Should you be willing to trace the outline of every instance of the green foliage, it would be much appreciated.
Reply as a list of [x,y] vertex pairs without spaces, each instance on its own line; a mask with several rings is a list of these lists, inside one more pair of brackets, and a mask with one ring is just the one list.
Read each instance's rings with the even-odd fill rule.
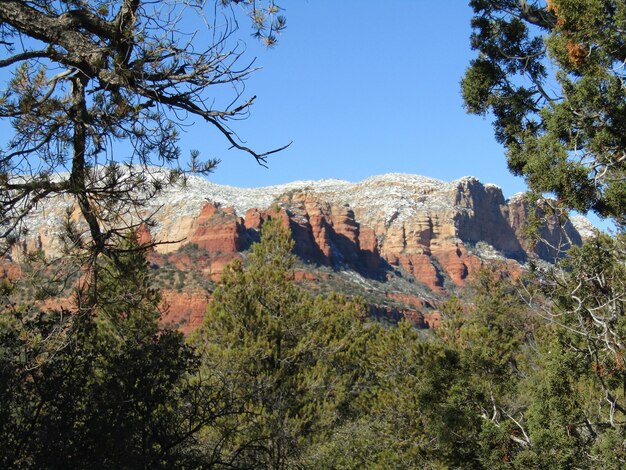
[[0,465],[4,468],[81,468],[93,465],[100,468],[160,468],[189,465],[196,457],[190,441],[194,430],[205,424],[212,411],[211,402],[189,378],[197,363],[180,333],[159,328],[158,293],[151,288],[144,254],[135,244],[127,242],[115,262],[109,261],[98,271],[103,276],[97,281],[99,303],[95,308],[71,311],[64,309],[46,312],[9,305],[0,313],[0,435],[4,443],[0,456]]
[[534,365],[531,346],[537,325],[522,302],[514,285],[508,277],[504,269],[496,264],[480,271],[472,285],[471,304],[464,304],[455,299],[448,303],[444,309],[442,327],[436,332],[439,339],[458,354],[460,375],[457,384],[459,405],[464,406],[466,415],[474,419],[472,433],[466,436],[467,441],[464,445],[473,447],[477,464],[486,468],[503,468],[510,464],[529,444],[515,418],[524,408],[524,402],[520,400],[519,389],[522,379]]
[[[551,313],[560,327],[555,329],[556,345],[551,351],[559,354],[550,370],[556,370],[569,380],[571,392],[564,392],[560,398],[565,404],[578,396],[578,401],[571,404],[573,417],[569,423],[586,446],[600,449],[615,441],[615,433],[623,435],[626,412],[626,376],[622,345],[626,339],[626,308],[624,300],[626,274],[625,269],[626,251],[624,234],[613,237],[600,235],[572,251],[563,264],[564,271],[555,271],[543,288],[553,301]],[[620,446],[614,450],[616,456],[624,454]]]
[[479,419],[468,412],[467,390],[464,386],[460,358],[456,351],[440,343],[424,342],[408,323],[402,323],[399,327],[386,331],[380,338],[372,352],[377,378],[375,393],[366,407],[371,410],[369,420],[384,423],[386,430],[384,437],[384,450],[377,455],[374,467],[427,468],[463,465],[466,469],[476,467],[475,446],[469,437],[475,434]]
[[524,397],[525,411],[524,415],[526,431],[530,438],[530,445],[517,455],[514,461],[524,465],[545,468],[570,468],[574,466],[587,466],[591,464],[586,454],[589,448],[590,438],[582,427],[585,420],[585,379],[580,375],[581,367],[574,355],[561,347],[558,340],[553,336],[559,332],[552,327],[545,335],[540,343],[535,365],[536,369],[532,371],[520,387],[520,395]]
[[624,61],[626,45],[623,32],[626,26],[626,6],[622,0],[558,0],[521,2],[510,0],[470,0],[474,12],[471,46],[480,53],[471,63],[462,82],[464,101],[469,112],[484,115],[489,112],[493,113],[496,138],[506,146],[510,170],[515,174],[524,176],[532,190],[541,193],[554,193],[565,207],[582,211],[592,210],[602,216],[613,217],[619,224],[625,221],[626,196],[624,150],[626,146],[626,97]]
[[531,446],[532,438],[524,435],[527,424],[523,417],[527,409],[525,379],[531,376],[538,363],[534,342],[541,329],[522,301],[515,286],[498,266],[482,271],[473,285],[470,304],[453,297],[443,309],[444,323],[435,336],[425,341],[411,325],[404,322],[396,327],[377,330],[369,343],[367,361],[360,367],[368,377],[366,391],[355,401],[356,417],[336,428],[323,446],[317,448],[319,468],[505,468],[521,460]]
[[293,243],[278,220],[264,224],[261,243],[253,245],[249,268],[245,269],[240,262],[234,264],[224,274],[221,288],[217,290],[202,327],[192,339],[202,357],[203,370],[210,371],[225,385],[246,419],[236,416],[224,419],[216,428],[207,431],[206,442],[210,447],[221,441],[226,456],[235,466],[262,468],[291,468],[302,462],[305,454],[350,415],[350,403],[359,390],[359,385],[364,379],[357,366],[365,354],[367,331],[362,324],[364,307],[359,303],[335,296],[328,298],[313,298],[291,280],[294,259],[291,253]]
[[[564,209],[591,210],[616,222],[620,230],[613,236],[597,235],[582,246],[571,250],[558,268],[535,272],[536,278],[520,288],[533,310],[533,315],[549,322],[532,329],[531,341],[509,338],[498,351],[509,359],[524,351],[525,363],[509,392],[517,410],[508,416],[508,428],[524,433],[521,445],[506,461],[523,468],[622,468],[626,463],[624,458],[626,399],[624,349],[625,340],[626,254],[623,230],[626,219],[626,187],[624,183],[626,140],[626,97],[624,59],[626,55],[626,3],[613,0],[557,0],[520,2],[512,0],[470,0],[474,10],[472,46],[480,55],[471,64],[461,84],[467,110],[479,114],[493,113],[496,138],[506,146],[511,172],[524,176],[533,192],[554,194]],[[497,429],[485,427],[486,444],[482,459],[495,468],[499,449],[507,439],[501,423]],[[488,355],[480,359],[482,365],[494,360]],[[502,298],[498,292],[491,292],[492,299]]]
[[496,266],[481,272],[474,283],[471,303],[465,305],[454,299],[444,308],[444,321],[436,336],[457,354],[461,372],[449,390],[461,389],[466,417],[479,417],[482,423],[474,423],[475,428],[463,427],[469,440],[463,446],[475,449],[477,462],[484,468],[502,468],[511,466],[519,468],[619,468],[623,466],[625,377],[621,348],[624,343],[623,319],[624,267],[625,253],[623,235],[614,237],[600,236],[571,251],[560,267],[541,273],[541,278],[529,277],[513,284]]

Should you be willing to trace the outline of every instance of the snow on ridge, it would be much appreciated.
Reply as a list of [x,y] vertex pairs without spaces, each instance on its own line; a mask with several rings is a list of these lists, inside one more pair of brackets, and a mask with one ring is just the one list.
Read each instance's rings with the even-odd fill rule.
[[467,175],[453,181],[455,183],[462,183],[466,182],[471,183],[476,183],[476,182],[480,183],[480,181],[476,177],[469,175]]
[[417,185],[443,186],[447,184],[445,181],[430,177],[415,174],[399,173],[385,173],[387,174],[375,175],[367,178],[355,184],[362,185],[385,183],[414,184]]
[[511,196],[507,199],[507,202],[516,201],[524,199],[526,197],[526,193],[524,192],[518,192]]
[[190,212],[197,212],[198,204],[202,205],[208,201],[218,203],[224,206],[233,207],[239,216],[243,216],[248,209],[252,208],[267,209],[274,203],[279,196],[290,191],[297,191],[310,190],[316,192],[340,192],[351,186],[350,182],[334,179],[329,179],[314,181],[297,181],[285,184],[252,188],[246,188],[216,184],[198,176],[189,176],[185,187],[168,187],[153,201],[151,205],[157,206],[174,202],[185,202],[189,207]]
[[578,232],[583,240],[590,238],[594,236],[597,229],[592,222],[588,220],[585,216],[581,215],[570,215],[570,221],[574,227]]
[[[399,224],[414,216],[424,216],[447,217],[459,212],[471,211],[466,202],[459,202],[459,192],[480,184],[486,189],[495,188],[502,190],[497,185],[483,184],[473,176],[466,176],[450,182],[419,175],[396,173],[390,173],[368,177],[358,183],[337,179],[305,180],[276,185],[252,188],[245,188],[214,183],[201,176],[187,176],[185,185],[179,184],[167,185],[159,194],[148,201],[147,214],[163,207],[161,218],[155,217],[157,233],[161,226],[175,227],[187,216],[196,216],[207,201],[219,204],[224,207],[233,207],[238,216],[243,216],[249,208],[267,209],[277,202],[281,196],[291,192],[306,192],[315,194],[318,199],[337,206],[347,205],[354,210],[357,221],[373,226],[381,224],[388,226]],[[61,231],[65,208],[73,203],[72,196],[62,195],[47,200],[37,206],[25,219],[26,224],[35,234],[40,228],[48,239]],[[592,236],[596,227],[584,216],[572,215],[570,220],[583,239]],[[149,168],[150,179],[167,181],[169,170],[158,168]],[[523,198],[525,193],[518,193],[508,198],[507,203],[515,202]],[[67,178],[67,174],[58,173],[52,176],[53,180]]]
[[176,215],[189,215],[198,213],[203,204],[209,201],[228,207],[233,207],[239,216],[243,216],[249,208],[268,209],[278,198],[286,193],[304,191],[320,195],[329,202],[338,205],[346,205],[357,210],[359,219],[367,222],[399,223],[419,212],[431,213],[455,209],[455,196],[460,183],[466,182],[482,184],[474,177],[466,177],[450,182],[424,176],[399,173],[390,173],[369,177],[359,182],[352,182],[336,179],[306,180],[277,185],[252,188],[244,188],[213,183],[202,177],[196,176],[189,177],[185,188],[168,188],[151,203],[155,207],[166,204],[175,204],[178,210]]
[[491,189],[498,190],[502,192],[502,187],[498,185],[491,183],[487,183],[483,186],[487,189]]
[[[365,222],[391,224],[399,223],[421,212],[433,214],[440,211],[465,210],[455,206],[456,195],[460,184],[465,182],[481,184],[476,178],[469,176],[449,182],[425,176],[400,173],[390,173],[369,177],[359,182],[352,182],[336,179],[305,180],[276,185],[252,188],[245,188],[214,183],[204,177],[192,175],[187,177],[184,184],[166,185],[162,191],[148,202],[147,210],[152,212],[162,207],[168,207],[167,214],[168,224],[176,224],[182,217],[197,215],[207,201],[219,204],[225,207],[233,207],[238,216],[243,216],[249,208],[267,209],[286,193],[304,191],[316,194],[334,205],[347,205],[356,211],[358,219]],[[169,170],[157,167],[148,168],[149,178],[165,181],[169,180]],[[54,201],[46,202],[59,208],[71,204],[70,198],[59,198]],[[45,211],[37,211],[40,215],[34,214],[29,223],[32,227],[41,225],[44,221],[38,220]],[[59,179],[67,175],[58,174]]]

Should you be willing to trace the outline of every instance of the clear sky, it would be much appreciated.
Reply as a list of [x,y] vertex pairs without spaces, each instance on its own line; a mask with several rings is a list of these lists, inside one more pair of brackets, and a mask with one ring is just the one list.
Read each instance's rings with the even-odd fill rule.
[[[506,198],[525,189],[523,180],[511,176],[507,169],[503,149],[495,141],[489,120],[466,114],[462,106],[459,82],[474,52],[469,49],[471,11],[464,0],[397,0],[390,2],[362,0],[282,0],[289,28],[280,36],[278,46],[267,51],[248,39],[248,50],[258,56],[256,65],[263,67],[247,81],[246,97],[258,95],[249,120],[235,123],[233,127],[250,146],[263,151],[294,141],[290,148],[270,158],[268,170],[258,166],[253,159],[240,152],[223,150],[223,142],[199,123],[181,138],[183,150],[198,148],[204,157],[222,156],[222,163],[209,178],[217,183],[249,187],[283,183],[295,180],[333,178],[357,181],[373,175],[394,172],[412,173],[448,180],[470,175],[502,187]],[[249,25],[241,22],[243,38]]]

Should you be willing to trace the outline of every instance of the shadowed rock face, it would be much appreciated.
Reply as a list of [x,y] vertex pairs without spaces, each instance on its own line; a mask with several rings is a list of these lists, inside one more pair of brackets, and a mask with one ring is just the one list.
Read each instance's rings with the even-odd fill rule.
[[[219,186],[198,178],[191,177],[185,189],[169,188],[146,208],[146,214],[159,206],[151,227],[142,226],[137,235],[142,243],[171,242],[155,246],[154,256],[170,256],[169,262],[183,270],[199,272],[208,279],[217,280],[227,263],[238,257],[254,242],[259,240],[261,226],[267,218],[278,218],[291,230],[297,255],[314,270],[316,266],[353,271],[363,278],[384,282],[398,276],[420,285],[437,297],[465,284],[482,265],[492,259],[500,259],[512,272],[521,271],[520,263],[532,255],[551,262],[560,255],[558,247],[566,249],[582,240],[572,223],[551,219],[540,229],[545,242],[532,246],[524,236],[524,225],[528,218],[529,207],[522,197],[517,196],[506,202],[499,187],[481,183],[470,176],[450,183],[419,176],[391,174],[370,178],[359,183],[331,180],[292,183],[287,185],[252,189]],[[50,257],[59,256],[58,236],[61,221],[69,205],[67,200],[50,201],[29,219],[30,235],[13,251],[13,259],[19,260],[25,251],[42,250]],[[197,309],[205,308],[208,300],[192,293],[176,294],[170,292],[165,296],[170,304],[170,320],[192,319],[194,324],[199,321]],[[431,307],[415,307],[424,304],[423,299],[405,297],[407,308],[399,312],[422,326],[436,325],[440,317]],[[189,262],[179,250],[187,245],[195,245],[207,255],[201,264]],[[374,306],[372,311],[378,315],[392,316],[387,306]],[[300,279],[317,279],[321,276],[301,275]]]
[[[568,249],[575,245],[579,245],[583,242],[581,235],[569,219],[560,221],[555,217],[548,218],[546,223],[539,228],[539,240],[534,247],[525,236],[525,224],[529,217],[529,205],[522,196],[517,196],[512,198],[508,202],[508,222],[514,231],[517,238],[525,248],[526,252],[533,253],[541,259],[552,262],[563,256]],[[537,211],[537,216],[542,217],[546,216],[541,203]]]
[[485,186],[475,179],[466,179],[459,183],[455,202],[457,206],[463,207],[468,210],[460,212],[455,216],[455,224],[458,231],[458,236],[464,243],[473,243],[484,242],[492,246],[506,256],[523,261],[527,255],[521,244],[514,227],[509,224],[508,215],[509,207],[504,198],[500,189],[494,186]]
[[[475,249],[476,245],[485,245],[505,259],[521,262],[534,255],[551,262],[560,254],[553,247],[580,243],[580,237],[570,222],[560,225],[552,219],[540,230],[546,241],[533,247],[524,238],[524,225],[528,217],[528,205],[521,196],[506,202],[499,187],[484,185],[472,177],[449,183],[407,175],[386,175],[353,185],[341,182],[317,188],[314,183],[302,188],[296,187],[277,195],[271,207],[251,207],[246,210],[243,218],[237,215],[236,209],[223,203],[205,201],[194,220],[190,223],[185,243],[193,243],[210,253],[233,254],[240,252],[259,239],[262,223],[270,217],[278,218],[291,230],[297,254],[306,262],[330,267],[354,270],[366,277],[383,280],[395,267],[437,293],[444,293],[446,285],[462,286],[482,265],[486,258]],[[161,232],[156,239],[164,239]]]

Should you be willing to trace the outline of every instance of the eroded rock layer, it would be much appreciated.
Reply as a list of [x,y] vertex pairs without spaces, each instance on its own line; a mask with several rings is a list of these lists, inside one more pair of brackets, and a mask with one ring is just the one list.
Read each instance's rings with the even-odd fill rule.
[[[279,218],[292,232],[296,252],[306,267],[296,277],[310,284],[332,281],[332,272],[350,272],[355,294],[385,290],[383,298],[392,300],[396,304],[372,303],[373,314],[392,317],[398,313],[425,327],[438,324],[437,300],[465,284],[484,263],[499,259],[513,272],[519,272],[523,263],[532,255],[551,262],[572,244],[580,244],[581,236],[571,222],[552,219],[540,230],[545,241],[532,246],[524,236],[529,204],[519,195],[506,201],[499,187],[483,184],[470,176],[450,183],[414,175],[389,174],[370,178],[358,183],[335,180],[300,182],[279,186],[249,189],[216,185],[200,178],[191,177],[184,188],[169,187],[146,207],[144,214],[155,213],[150,226],[142,225],[137,233],[141,243],[155,243],[152,255],[156,267],[173,266],[180,271],[189,271],[211,281],[218,281],[225,266],[259,240],[262,223],[269,218]],[[79,221],[77,211],[72,211],[71,200],[61,198],[47,203],[28,219],[29,235],[14,248],[11,257],[17,262],[29,251],[43,251],[49,258],[61,255],[59,237],[66,212]],[[167,284],[165,299],[169,306],[169,320],[184,325],[186,331],[199,322],[209,298],[209,293],[186,288],[184,284],[176,292]],[[401,279],[404,287],[412,283],[418,287],[393,291],[394,280]],[[192,260],[186,247],[192,247],[203,254],[200,260]],[[156,172],[154,178],[163,178],[162,172]],[[322,269],[329,270],[324,274],[314,273]]]

